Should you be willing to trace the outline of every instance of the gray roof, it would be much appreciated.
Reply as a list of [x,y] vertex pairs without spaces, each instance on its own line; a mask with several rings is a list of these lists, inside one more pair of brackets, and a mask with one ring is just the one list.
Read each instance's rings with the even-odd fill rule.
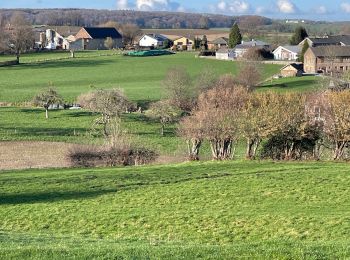
[[314,54],[317,57],[328,57],[332,56],[339,57],[350,57],[350,46],[343,46],[335,45],[333,46],[324,46],[314,47],[310,47],[310,49]]
[[269,44],[265,42],[257,40],[252,40],[247,42],[243,41],[242,42],[242,43],[236,46],[246,46],[251,47],[264,46],[268,46]]
[[225,37],[220,37],[216,39],[210,42],[210,43],[215,44],[228,44],[229,39]]
[[151,37],[157,40],[158,41],[164,41],[169,39],[163,35],[159,34],[147,34],[147,36]]
[[322,38],[307,38],[315,45],[339,45],[342,43],[345,45],[350,45],[350,35],[338,35],[334,36],[329,36]]
[[290,51],[291,52],[297,53],[301,52],[301,48],[302,50],[301,46],[297,45],[288,45],[284,46],[279,46],[285,49]]
[[222,53],[223,54],[231,52],[234,52],[234,49],[230,49],[226,47],[224,47],[220,48],[217,52],[218,53]]

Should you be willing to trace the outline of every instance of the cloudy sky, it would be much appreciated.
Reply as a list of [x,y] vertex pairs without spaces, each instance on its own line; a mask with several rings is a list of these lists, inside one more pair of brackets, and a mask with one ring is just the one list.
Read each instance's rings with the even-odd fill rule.
[[43,0],[0,0],[0,8],[58,8],[67,7],[110,9],[123,9],[146,10],[188,11],[191,12],[217,13],[230,15],[249,14],[257,14],[275,18],[299,18],[319,20],[350,20],[350,0],[262,0],[192,0],[101,0]]

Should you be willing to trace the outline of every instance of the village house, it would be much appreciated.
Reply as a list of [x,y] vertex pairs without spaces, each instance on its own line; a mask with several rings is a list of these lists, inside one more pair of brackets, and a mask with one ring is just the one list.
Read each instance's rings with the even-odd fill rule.
[[280,73],[282,77],[298,77],[303,75],[303,64],[299,63],[292,63],[287,65],[282,68],[281,67]]
[[195,48],[194,44],[195,46],[194,38],[190,37],[186,37],[182,36],[174,40],[173,44],[173,48],[177,50],[189,50],[189,51],[194,49]]
[[237,57],[235,55],[235,51],[234,49],[230,49],[226,47],[224,47],[220,48],[217,52],[216,50],[216,59],[221,60],[233,60]]
[[266,49],[266,50],[270,48],[270,45],[262,41],[256,40],[253,39],[253,40],[246,42],[242,41],[242,43],[235,46],[234,51],[235,49],[235,58],[242,58],[247,51],[253,48],[258,49]]
[[142,36],[139,41],[139,46],[142,47],[152,47],[156,48],[161,47],[169,47],[165,45],[168,45],[170,41],[166,36],[159,34],[146,34]]
[[209,41],[208,44],[208,49],[211,50],[218,50],[223,47],[228,47],[228,45],[229,39],[225,37],[220,37],[212,41]]
[[331,36],[325,35],[324,37],[318,38],[313,38],[309,37],[305,38],[302,42],[299,43],[299,46],[303,46],[306,40],[308,42],[309,46],[313,47],[324,46],[335,45],[346,46],[350,46],[350,35],[339,35]]
[[350,46],[321,46],[317,47],[310,47],[304,55],[304,71],[307,73],[327,73],[325,74],[341,73],[350,70]]
[[82,27],[79,32],[75,35],[76,41],[70,43],[70,49],[83,50],[102,50],[107,49],[105,42],[107,38],[112,38],[113,42],[113,48],[119,48],[123,47],[122,39],[122,35],[114,28],[110,27]]
[[273,51],[274,59],[277,60],[281,60],[296,61],[298,58],[299,54],[301,51],[302,47],[298,45],[292,46],[288,45],[290,46],[280,46],[276,49]]

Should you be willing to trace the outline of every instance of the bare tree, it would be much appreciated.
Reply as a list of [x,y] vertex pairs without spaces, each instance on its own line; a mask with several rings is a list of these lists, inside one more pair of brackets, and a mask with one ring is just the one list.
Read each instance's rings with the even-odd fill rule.
[[50,85],[49,89],[45,90],[38,94],[33,98],[33,101],[34,105],[38,106],[42,106],[45,110],[46,118],[47,120],[49,118],[48,111],[51,105],[60,105],[62,102],[62,98],[55,89],[51,86]]
[[155,103],[154,103],[150,106],[149,110],[146,111],[146,115],[151,118],[155,119],[159,121],[161,125],[161,130],[160,132],[163,137],[165,128],[166,125],[175,121],[181,116],[182,111],[176,107],[172,105],[170,101],[168,100],[162,100]]
[[133,45],[134,41],[135,43],[136,38],[142,34],[142,32],[139,27],[135,24],[127,23],[128,24],[123,24],[121,27],[121,31],[123,36],[123,40],[125,45]]
[[192,85],[191,77],[185,69],[181,67],[175,67],[169,69],[166,74],[165,78],[163,81],[163,85],[166,98],[170,100],[171,104],[188,113],[190,112],[193,107],[194,103],[194,95]]
[[344,157],[346,149],[349,148],[350,142],[350,109],[349,105],[350,99],[350,90],[338,92],[327,92],[325,96],[322,117],[324,121],[324,131],[327,136],[331,142],[333,146],[333,159],[338,160]]
[[7,35],[7,40],[6,47],[12,52],[16,55],[17,62],[19,63],[21,53],[25,52],[34,47],[34,34],[31,25],[24,17],[24,16],[19,13],[15,13],[11,18],[10,25],[10,29]]
[[[102,125],[103,130],[103,134],[107,140],[111,134],[110,128],[110,124],[112,120],[120,117],[122,113],[126,112],[131,105],[121,89],[114,89],[104,90],[100,89],[95,91],[80,95],[78,98],[78,102],[82,107],[97,113],[101,113],[101,117],[96,120],[95,125]],[[114,121],[114,123],[118,121]]]
[[251,62],[246,62],[244,63],[243,63],[236,77],[237,83],[241,84],[247,88],[248,90],[252,90],[261,82],[262,78],[261,66],[257,63]]

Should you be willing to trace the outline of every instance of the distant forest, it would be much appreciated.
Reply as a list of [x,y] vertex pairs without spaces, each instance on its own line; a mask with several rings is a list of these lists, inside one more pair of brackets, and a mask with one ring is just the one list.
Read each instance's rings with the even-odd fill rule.
[[274,22],[271,19],[259,16],[243,16],[235,17],[222,15],[212,14],[176,13],[172,12],[146,12],[127,10],[104,10],[82,9],[0,9],[0,14],[3,19],[7,19],[11,16],[13,12],[22,12],[32,24],[37,25],[64,26],[96,26],[112,20],[124,24],[128,23],[137,24],[140,28],[163,29],[195,29],[218,28],[226,28],[231,27],[234,22],[243,23],[248,23],[255,26],[270,25]]

